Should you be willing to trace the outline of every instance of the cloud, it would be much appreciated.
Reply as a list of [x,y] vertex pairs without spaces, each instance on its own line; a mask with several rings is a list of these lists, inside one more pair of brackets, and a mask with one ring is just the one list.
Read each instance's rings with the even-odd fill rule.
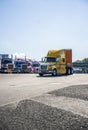
[[16,58],[14,57],[19,58],[25,58],[25,53],[17,53],[17,52],[13,54],[13,58]]

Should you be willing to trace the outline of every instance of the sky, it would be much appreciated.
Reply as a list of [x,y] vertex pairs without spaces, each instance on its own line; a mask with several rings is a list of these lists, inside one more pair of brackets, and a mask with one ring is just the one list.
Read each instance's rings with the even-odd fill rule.
[[39,60],[47,54],[48,50],[53,49],[72,49],[73,55],[72,60],[73,58],[73,61],[87,57],[88,57],[88,0],[0,0],[0,54],[10,54],[8,55],[15,54],[25,55],[28,58]]

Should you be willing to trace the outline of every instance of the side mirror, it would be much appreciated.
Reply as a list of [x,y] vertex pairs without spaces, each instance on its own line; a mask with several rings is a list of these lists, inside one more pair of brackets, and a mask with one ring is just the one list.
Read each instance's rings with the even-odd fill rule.
[[65,62],[65,58],[62,58],[62,61]]

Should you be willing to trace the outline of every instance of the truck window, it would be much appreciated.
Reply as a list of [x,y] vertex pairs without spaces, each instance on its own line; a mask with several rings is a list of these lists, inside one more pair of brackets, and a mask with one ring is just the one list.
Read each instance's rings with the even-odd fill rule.
[[45,57],[44,60],[44,62],[56,62],[58,60],[55,58],[49,57]]

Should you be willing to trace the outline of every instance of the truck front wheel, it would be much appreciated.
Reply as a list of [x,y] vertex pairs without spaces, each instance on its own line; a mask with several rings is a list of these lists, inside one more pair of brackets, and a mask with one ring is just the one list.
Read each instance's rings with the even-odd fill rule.
[[52,76],[56,76],[57,74],[56,68],[55,70],[54,68],[52,75]]

